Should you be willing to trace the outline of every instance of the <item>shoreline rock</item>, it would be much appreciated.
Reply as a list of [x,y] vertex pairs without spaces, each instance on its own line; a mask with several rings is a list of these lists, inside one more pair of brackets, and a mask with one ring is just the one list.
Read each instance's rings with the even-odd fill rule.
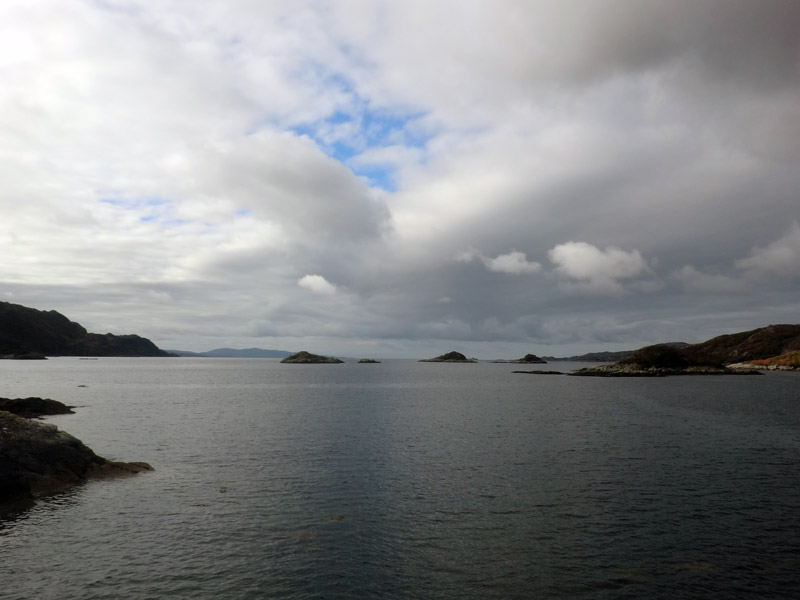
[[73,407],[64,404],[55,400],[37,397],[29,397],[27,398],[0,398],[0,411],[6,411],[25,418],[36,418],[44,416],[67,414],[74,414]]
[[652,367],[643,369],[632,367],[628,368],[615,365],[604,365],[596,367],[589,367],[580,369],[568,374],[572,376],[619,377],[660,377],[682,375],[762,375],[757,369],[731,369],[724,367],[690,367],[674,369]]
[[111,461],[96,454],[82,442],[73,436],[58,429],[55,425],[39,422],[5,411],[0,411],[0,512],[12,511],[32,506],[37,498],[61,491],[84,483],[90,479],[119,477],[153,470],[149,464],[141,462],[130,463]]

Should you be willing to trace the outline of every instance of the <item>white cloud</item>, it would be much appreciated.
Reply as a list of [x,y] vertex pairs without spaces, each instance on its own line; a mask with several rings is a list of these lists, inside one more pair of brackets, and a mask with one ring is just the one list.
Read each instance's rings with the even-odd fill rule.
[[310,274],[302,277],[297,282],[300,287],[307,289],[316,294],[325,295],[331,295],[335,294],[337,290],[336,287],[329,282],[322,276],[315,274]]
[[548,258],[556,265],[555,272],[568,280],[567,289],[589,293],[619,295],[623,293],[624,289],[620,281],[651,273],[650,269],[638,250],[628,252],[611,246],[602,251],[595,246],[584,242],[574,242],[570,241],[556,246],[548,251]]
[[459,262],[470,262],[476,259],[480,260],[484,265],[488,271],[511,274],[525,274],[536,273],[541,270],[541,264],[534,261],[529,261],[524,253],[514,250],[507,253],[499,255],[494,258],[487,257],[475,249],[471,249],[457,254],[455,260]]
[[541,271],[541,266],[538,262],[528,261],[524,253],[513,250],[506,254],[499,255],[494,258],[484,258],[483,261],[487,269],[494,272],[513,274],[535,273]]

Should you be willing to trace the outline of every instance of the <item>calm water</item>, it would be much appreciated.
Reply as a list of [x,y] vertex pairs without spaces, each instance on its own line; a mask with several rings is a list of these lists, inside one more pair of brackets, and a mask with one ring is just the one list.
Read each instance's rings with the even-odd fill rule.
[[[1,599],[325,598],[800,598],[800,376],[792,374],[723,378],[610,379],[514,375],[510,364],[428,364],[402,360],[373,365],[282,365],[272,360],[196,359],[103,359],[92,361],[62,358],[39,362],[0,361],[0,396],[44,395],[80,407],[75,414],[48,419],[108,458],[149,461],[157,471],[128,479],[93,483],[42,502],[27,513],[0,521],[0,595]],[[570,371],[576,364],[553,363],[548,367]]]

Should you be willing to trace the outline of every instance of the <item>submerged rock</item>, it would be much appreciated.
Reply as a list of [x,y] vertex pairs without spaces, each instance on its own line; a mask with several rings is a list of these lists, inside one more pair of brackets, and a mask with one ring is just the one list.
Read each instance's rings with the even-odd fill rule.
[[512,371],[512,373],[519,374],[526,374],[547,375],[563,375],[564,373],[560,371],[544,370],[533,370],[529,371]]
[[433,358],[425,359],[420,360],[419,362],[443,362],[466,363],[474,363],[478,361],[475,359],[468,359],[465,355],[455,351],[450,352]]
[[281,363],[300,364],[325,364],[323,363],[336,364],[343,363],[343,361],[338,358],[312,354],[306,351],[301,351],[297,353],[285,358],[280,361]]
[[84,482],[91,478],[108,478],[153,470],[147,463],[125,463],[110,461],[97,455],[78,439],[58,429],[55,425],[36,422],[5,411],[0,411],[0,508],[14,508],[32,504],[36,497],[59,491]]

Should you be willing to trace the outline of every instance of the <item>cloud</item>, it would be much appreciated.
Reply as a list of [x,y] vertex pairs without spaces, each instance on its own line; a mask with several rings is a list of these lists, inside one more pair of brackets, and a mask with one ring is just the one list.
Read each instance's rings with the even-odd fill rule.
[[322,276],[314,274],[310,274],[304,276],[298,280],[297,284],[301,287],[307,289],[316,294],[325,295],[332,295],[336,294],[336,287],[330,283]]
[[521,252],[513,250],[506,254],[499,255],[492,259],[484,259],[484,263],[488,270],[495,272],[514,274],[535,273],[541,271],[541,266],[538,262],[528,261],[525,254]]
[[480,260],[484,265],[488,271],[509,274],[527,274],[536,273],[541,270],[541,264],[534,261],[529,261],[524,253],[514,250],[507,253],[499,255],[493,259],[485,256],[476,250],[469,250],[456,254],[456,260],[460,262],[470,262],[475,259]]
[[627,252],[615,247],[607,247],[604,251],[588,243],[571,241],[556,246],[547,252],[550,261],[556,265],[555,272],[567,280],[567,287],[577,291],[595,294],[619,295],[624,292],[623,285],[619,282],[652,272],[638,250]]
[[[587,4],[554,0],[339,2],[323,7],[317,0],[198,2],[14,0],[0,4],[0,254],[0,291],[18,302],[62,311],[94,330],[149,334],[172,347],[269,346],[299,348],[298,338],[337,354],[369,343],[397,355],[429,354],[426,339],[452,339],[464,343],[529,352],[535,344],[569,346],[656,342],[661,334],[678,339],[796,319],[796,299],[800,293],[800,236],[796,203],[800,180],[800,79],[797,74],[799,4],[794,0],[673,0],[598,0]],[[451,259],[466,247],[485,249],[460,256],[472,269]],[[709,293],[716,293],[714,315],[706,307]]]
[[686,265],[672,274],[672,278],[681,283],[687,291],[694,292],[716,294],[737,294],[742,293],[748,290],[751,285],[747,281],[719,274],[707,274],[699,271],[690,265]]
[[737,267],[751,274],[768,275],[773,275],[783,278],[800,278],[800,226],[796,221],[782,237],[765,247],[755,247],[749,256],[736,262]]

